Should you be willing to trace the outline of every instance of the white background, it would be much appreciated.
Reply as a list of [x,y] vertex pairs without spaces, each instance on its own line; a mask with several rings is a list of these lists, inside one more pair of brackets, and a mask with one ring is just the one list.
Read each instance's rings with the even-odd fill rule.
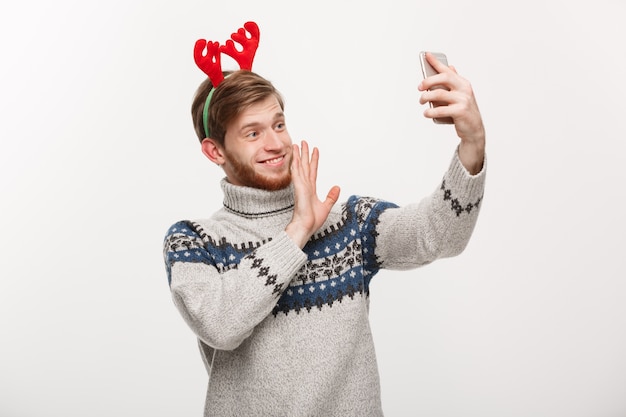
[[174,221],[208,216],[221,205],[220,170],[203,157],[193,131],[189,109],[195,88],[206,76],[193,64],[192,47],[197,38],[224,40],[247,20],[258,21],[262,38],[253,69],[273,81],[286,97],[288,127],[294,140],[306,139],[321,149],[320,191],[339,183],[344,198],[351,194],[377,196],[403,205],[418,199],[436,188],[457,144],[453,128],[423,119],[417,86],[420,80],[418,52],[423,49],[441,51],[473,85],[487,127],[489,164],[487,190],[474,236],[464,254],[411,272],[381,272],[372,283],[371,316],[380,368],[386,416],[575,417],[626,417],[626,325],[624,157],[626,94],[625,4],[621,0],[500,2],[490,1],[317,1],[302,5],[294,1],[37,1],[3,3],[0,9],[0,182],[1,186],[0,311],[0,417],[201,416],[207,378],[193,337],[170,300],[160,246],[166,230]]

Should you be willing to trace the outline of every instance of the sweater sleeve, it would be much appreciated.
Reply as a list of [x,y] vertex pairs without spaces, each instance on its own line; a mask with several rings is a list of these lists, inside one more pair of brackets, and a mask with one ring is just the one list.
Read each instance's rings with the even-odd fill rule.
[[282,232],[243,257],[238,264],[225,267],[221,260],[215,260],[204,246],[202,240],[181,222],[171,228],[164,241],[164,256],[173,301],[186,322],[199,339],[209,346],[221,350],[233,350],[252,334],[254,327],[269,315],[280,296],[294,275],[306,263],[306,255]]
[[380,216],[376,229],[377,234],[375,252],[378,265],[382,268],[403,270],[419,267],[440,258],[455,256],[461,253],[467,245],[476,223],[483,197],[486,172],[486,160],[481,172],[473,176],[463,167],[456,152],[448,170],[445,174],[442,181],[435,191],[420,202],[402,207],[387,208]]

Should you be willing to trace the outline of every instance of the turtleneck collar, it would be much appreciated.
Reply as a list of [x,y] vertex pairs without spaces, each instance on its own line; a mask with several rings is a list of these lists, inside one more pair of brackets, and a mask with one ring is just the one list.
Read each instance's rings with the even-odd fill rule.
[[250,187],[233,185],[224,178],[221,181],[221,185],[224,195],[224,200],[223,204],[226,210],[230,211],[245,217],[261,217],[281,213],[292,209],[294,206],[293,183],[284,189],[276,191],[269,191]]

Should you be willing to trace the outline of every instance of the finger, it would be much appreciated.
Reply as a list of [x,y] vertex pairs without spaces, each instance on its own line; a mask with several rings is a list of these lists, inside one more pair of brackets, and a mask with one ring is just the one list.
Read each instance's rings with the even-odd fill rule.
[[454,114],[453,110],[450,106],[442,105],[444,106],[439,106],[432,108],[428,108],[423,112],[424,117],[432,119],[441,119],[449,117],[454,118],[453,114]]
[[308,177],[309,173],[309,162],[310,164],[309,155],[309,149],[308,144],[304,139],[301,143],[301,165],[305,175],[306,176]]
[[319,151],[317,147],[314,147],[312,153],[310,167],[309,177],[313,184],[316,184],[319,158]]
[[300,166],[300,154],[299,149],[297,144],[293,144],[292,147],[292,158],[291,169],[294,174],[296,173]]
[[418,87],[418,91],[432,91],[440,89],[443,90],[452,90],[452,77],[448,74],[436,74],[426,78],[422,80]]
[[426,91],[421,95],[419,100],[421,104],[425,104],[429,102],[439,105],[442,103],[448,104],[453,101],[454,95],[452,92],[447,90],[438,88],[439,89],[434,89]]
[[449,68],[449,67],[445,65],[435,57],[436,56],[429,52],[426,52],[426,59],[437,72],[440,73],[446,72]]

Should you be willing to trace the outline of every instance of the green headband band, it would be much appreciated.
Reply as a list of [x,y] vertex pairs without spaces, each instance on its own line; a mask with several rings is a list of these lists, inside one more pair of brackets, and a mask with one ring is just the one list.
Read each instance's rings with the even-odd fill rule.
[[208,125],[208,111],[210,102],[212,97],[215,90],[215,88],[212,88],[209,93],[205,102],[203,112],[203,121],[204,131],[207,139],[208,137],[209,139],[210,135]]
[[[207,139],[210,137],[210,134],[208,126],[208,121],[209,105],[213,95],[217,87],[213,87],[210,91],[205,102],[204,108],[203,111],[203,119],[204,131]],[[225,76],[224,78],[227,78],[231,76],[234,72]]]

